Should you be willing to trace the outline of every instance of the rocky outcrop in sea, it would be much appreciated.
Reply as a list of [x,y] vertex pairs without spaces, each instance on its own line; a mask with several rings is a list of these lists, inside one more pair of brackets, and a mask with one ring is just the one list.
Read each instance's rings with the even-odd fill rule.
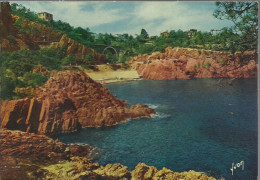
[[32,98],[28,98],[6,101],[1,101],[1,106],[0,110],[1,114],[1,128],[5,128],[13,130],[18,130],[43,134],[47,134],[69,132],[78,130],[83,127],[97,127],[113,125],[125,121],[130,118],[147,117],[151,117],[151,115],[157,113],[146,105],[139,104],[130,106],[125,102],[127,101],[117,99],[117,98],[99,83],[95,82],[83,72],[69,71],[56,71],[51,73],[51,76],[47,82],[36,90]]

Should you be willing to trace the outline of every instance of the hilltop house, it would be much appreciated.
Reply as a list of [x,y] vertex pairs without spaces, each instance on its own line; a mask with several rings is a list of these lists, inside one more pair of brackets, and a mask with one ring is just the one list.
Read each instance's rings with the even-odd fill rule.
[[212,35],[216,35],[220,33],[222,30],[219,30],[211,29],[211,33]]
[[193,35],[194,37],[194,35],[197,31],[197,29],[191,29],[187,31],[184,31],[184,33],[186,33],[190,39]]
[[38,18],[42,19],[46,21],[50,21],[49,22],[53,20],[53,15],[49,13],[45,12],[40,12],[42,13],[38,13]]
[[163,37],[167,38],[169,37],[169,33],[167,32],[163,32],[159,34],[161,35],[159,36],[165,36]]

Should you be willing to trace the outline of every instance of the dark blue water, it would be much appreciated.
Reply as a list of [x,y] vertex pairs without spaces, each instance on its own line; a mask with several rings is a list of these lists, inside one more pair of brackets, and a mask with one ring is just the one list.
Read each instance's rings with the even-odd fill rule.
[[[221,81],[214,79],[200,79],[198,80],[154,81],[138,81],[106,85],[107,88],[120,99],[125,99],[130,104],[142,103],[148,104],[158,112],[158,115],[150,119],[144,118],[136,120],[131,120],[125,123],[110,127],[98,128],[87,128],[75,133],[65,134],[53,137],[67,143],[84,143],[97,146],[100,150],[100,158],[97,162],[103,165],[109,163],[119,163],[128,166],[131,171],[140,161],[155,166],[160,169],[166,167],[174,171],[179,172],[191,170],[199,171],[218,178],[251,180],[256,179],[257,173],[257,81],[254,79],[235,79],[231,86],[226,79]],[[242,161],[245,163],[244,170],[240,167],[234,170],[234,176],[231,175],[232,162],[237,163]]]

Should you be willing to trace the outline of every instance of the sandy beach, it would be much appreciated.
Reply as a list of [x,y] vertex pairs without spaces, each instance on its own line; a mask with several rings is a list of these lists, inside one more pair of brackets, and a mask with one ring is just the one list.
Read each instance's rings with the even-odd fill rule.
[[119,82],[135,80],[141,80],[141,79],[136,70],[130,69],[125,69],[121,68],[117,69],[113,68],[113,66],[109,65],[98,65],[96,70],[85,70],[85,73],[89,76],[94,80],[102,84],[114,83]]

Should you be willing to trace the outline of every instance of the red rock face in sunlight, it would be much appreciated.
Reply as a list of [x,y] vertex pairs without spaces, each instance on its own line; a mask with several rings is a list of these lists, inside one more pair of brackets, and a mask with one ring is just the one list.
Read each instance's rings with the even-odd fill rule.
[[164,53],[156,52],[149,55],[140,55],[135,57],[129,62],[132,66],[144,79],[157,80],[187,79],[192,78],[213,78],[217,77],[230,78],[255,78],[257,75],[257,69],[256,58],[253,52],[246,52],[243,54],[238,53],[234,55],[228,53],[212,51],[201,50],[182,48],[166,48]]
[[2,120],[1,127],[16,130],[20,130],[28,132],[34,132],[43,134],[76,131],[82,127],[91,126],[95,126],[114,125],[130,118],[145,117],[150,117],[151,114],[155,114],[155,111],[144,105],[136,105],[129,108],[127,103],[123,100],[119,100],[110,93],[107,89],[102,87],[102,85],[94,81],[83,72],[67,71],[61,71],[59,72],[53,72],[51,77],[44,85],[44,86],[37,89],[33,98],[27,98],[18,100],[4,101],[1,102],[1,118]]

